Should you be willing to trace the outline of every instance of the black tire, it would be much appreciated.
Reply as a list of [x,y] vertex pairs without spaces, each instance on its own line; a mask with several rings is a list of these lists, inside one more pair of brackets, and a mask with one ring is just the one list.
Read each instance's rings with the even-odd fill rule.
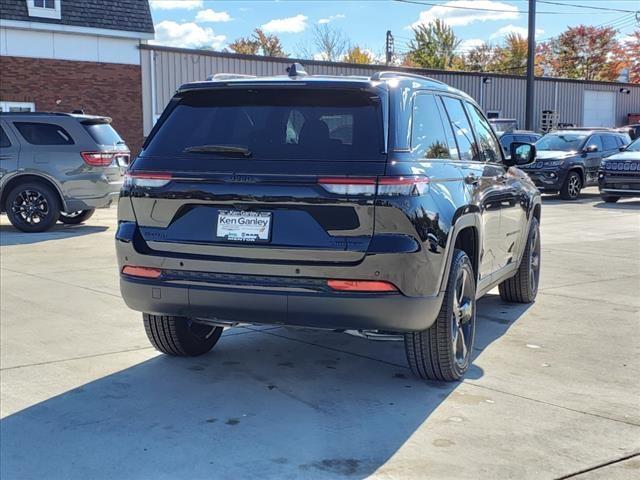
[[579,173],[575,170],[569,172],[560,190],[560,197],[565,200],[575,200],[579,197],[582,186],[582,179]]
[[475,276],[470,259],[463,250],[455,250],[453,257],[446,290],[440,311],[434,324],[426,330],[405,334],[405,349],[408,362],[414,374],[423,379],[446,381],[457,381],[463,377],[470,365],[476,326],[476,316],[475,301],[476,289]]
[[535,216],[532,220],[525,250],[516,275],[502,282],[499,286],[499,292],[502,300],[511,303],[532,303],[535,299],[537,295],[540,275],[541,257],[541,247],[539,223]]
[[605,195],[601,194],[601,197],[604,202],[609,203],[616,203],[622,197],[617,196]]
[[152,345],[162,353],[175,356],[197,356],[209,352],[220,338],[223,328],[199,323],[184,317],[157,315],[143,313],[143,320],[146,333]]
[[75,225],[83,223],[87,220],[95,213],[95,209],[90,209],[74,212],[65,213],[67,212],[61,212],[59,219],[62,223],[71,225]]
[[21,231],[30,233],[43,232],[52,227],[58,220],[60,213],[60,202],[57,194],[52,188],[45,184],[40,182],[30,181],[31,182],[20,183],[11,190],[7,196],[5,206],[5,210],[9,220],[14,227]]

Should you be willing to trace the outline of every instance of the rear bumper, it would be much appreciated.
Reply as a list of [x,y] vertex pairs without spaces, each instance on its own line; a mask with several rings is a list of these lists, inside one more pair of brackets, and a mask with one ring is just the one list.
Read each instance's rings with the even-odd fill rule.
[[247,288],[222,288],[205,285],[189,285],[121,276],[120,285],[122,296],[129,307],[140,312],[212,319],[227,322],[300,326],[327,329],[382,330],[392,332],[408,332],[422,330],[430,327],[437,317],[442,301],[442,295],[431,297],[408,297],[401,294],[336,294],[254,290]]
[[121,181],[116,181],[114,182],[96,182],[93,186],[95,196],[69,197],[65,199],[68,211],[74,211],[101,208],[106,208],[117,203],[123,182]]

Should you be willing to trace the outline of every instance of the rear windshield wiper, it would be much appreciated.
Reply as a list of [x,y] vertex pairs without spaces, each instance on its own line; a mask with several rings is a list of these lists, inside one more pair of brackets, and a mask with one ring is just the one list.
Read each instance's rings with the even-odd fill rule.
[[192,146],[188,147],[183,150],[184,153],[213,153],[233,155],[241,155],[245,157],[249,157],[253,154],[247,147],[239,145],[227,145],[217,144],[215,145],[206,145]]

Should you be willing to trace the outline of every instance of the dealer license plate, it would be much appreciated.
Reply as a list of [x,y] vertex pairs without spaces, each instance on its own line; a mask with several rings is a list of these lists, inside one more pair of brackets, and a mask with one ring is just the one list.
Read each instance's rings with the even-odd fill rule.
[[270,240],[271,216],[271,212],[263,212],[232,210],[220,210],[218,214],[216,236],[225,240],[251,242],[267,242]]

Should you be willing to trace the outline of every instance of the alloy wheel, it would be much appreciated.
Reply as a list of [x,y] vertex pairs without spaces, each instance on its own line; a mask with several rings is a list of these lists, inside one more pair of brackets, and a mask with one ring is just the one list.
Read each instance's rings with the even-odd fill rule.
[[18,193],[12,203],[11,210],[14,215],[25,223],[31,225],[37,225],[44,221],[50,212],[49,204],[45,196],[40,192],[36,190],[27,189]]
[[571,175],[569,179],[568,187],[568,191],[571,197],[574,198],[578,196],[580,192],[580,179],[578,175]]
[[535,293],[538,287],[539,282],[541,251],[541,245],[539,231],[536,227],[532,233],[530,248],[529,277],[531,287]]
[[474,318],[475,314],[474,309],[474,297],[475,293],[469,271],[465,268],[461,268],[456,279],[453,302],[452,325],[452,338],[451,338],[455,360],[459,367],[463,367],[466,363],[472,346],[473,338]]
[[60,215],[65,217],[68,218],[75,218],[82,214],[83,212],[81,209],[80,211],[68,212],[61,212]]

